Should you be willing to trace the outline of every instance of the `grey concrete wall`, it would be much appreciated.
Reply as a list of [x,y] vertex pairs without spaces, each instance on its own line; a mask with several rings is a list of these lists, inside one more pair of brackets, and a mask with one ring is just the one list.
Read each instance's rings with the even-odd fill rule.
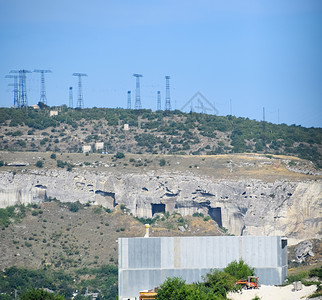
[[214,268],[219,269],[224,269],[231,261],[243,259],[246,263],[255,268],[255,273],[259,277],[261,284],[275,285],[283,283],[287,274],[287,247],[281,237],[231,236],[218,237],[216,236],[209,236],[205,237],[169,237],[147,238],[119,238],[119,293],[120,299],[125,299],[138,297],[139,291],[154,288],[158,286],[169,277],[181,277],[189,283],[200,281],[204,275]]

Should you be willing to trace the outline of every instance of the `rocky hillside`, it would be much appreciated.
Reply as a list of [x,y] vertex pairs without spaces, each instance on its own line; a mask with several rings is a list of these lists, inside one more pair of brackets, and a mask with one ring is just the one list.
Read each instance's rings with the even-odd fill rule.
[[[5,218],[2,211],[0,222],[2,229],[0,235],[1,240],[0,247],[0,262],[1,270],[11,266],[23,267],[40,269],[46,267],[58,270],[70,270],[88,267],[97,267],[106,264],[117,265],[118,253],[117,237],[127,237],[144,236],[145,232],[144,224],[135,219],[124,206],[120,205],[113,210],[105,209],[101,206],[81,205],[77,203],[63,203],[56,200],[48,200],[42,203],[23,206],[15,206],[14,211],[8,210],[9,219]],[[221,235],[225,234],[211,218],[203,218],[199,216],[182,218],[179,214],[166,214],[153,220],[149,236],[204,235]]]
[[[0,150],[29,151],[45,151],[77,153],[83,151],[83,146],[87,146],[93,152],[105,152],[112,153],[121,152],[141,154],[210,155],[236,153],[259,153],[292,155],[312,161],[317,168],[322,168],[322,128],[303,128],[299,126],[282,124],[278,125],[265,122],[259,122],[245,118],[228,117],[194,113],[187,114],[179,111],[165,112],[161,111],[155,112],[148,110],[133,110],[98,108],[79,110],[62,107],[52,107],[42,106],[42,109],[36,110],[32,108],[18,109],[0,108]],[[57,115],[50,116],[55,111]]]
[[[138,217],[151,218],[160,213],[178,213],[184,216],[199,214],[210,217],[221,227],[236,235],[287,235],[292,244],[308,238],[320,238],[321,228],[322,176],[308,162],[292,157],[246,154],[240,155],[194,156],[170,156],[126,154],[120,158],[111,155],[93,154],[61,154],[54,156],[49,153],[18,153],[0,152],[0,159],[7,163],[0,168],[0,200],[1,208],[18,204],[38,203],[57,198],[60,202],[79,202],[84,205],[101,205],[106,208],[113,209],[118,205],[123,205],[130,214]],[[67,165],[71,166],[67,171]]]

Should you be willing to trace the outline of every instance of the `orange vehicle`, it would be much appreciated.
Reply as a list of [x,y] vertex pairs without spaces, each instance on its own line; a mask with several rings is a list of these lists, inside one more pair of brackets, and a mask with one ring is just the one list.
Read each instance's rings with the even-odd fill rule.
[[156,290],[154,289],[155,290],[143,291],[139,292],[139,300],[154,300],[157,294]]
[[235,283],[236,285],[240,284],[244,289],[256,289],[260,287],[259,280],[258,282],[258,277],[252,276],[248,276],[248,278],[247,280],[245,279],[240,280]]

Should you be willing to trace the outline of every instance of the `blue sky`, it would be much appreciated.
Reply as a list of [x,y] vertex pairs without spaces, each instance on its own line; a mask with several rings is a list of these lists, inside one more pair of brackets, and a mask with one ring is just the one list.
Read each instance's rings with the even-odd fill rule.
[[[132,90],[132,106],[134,105],[135,83],[134,73],[144,74],[141,80],[141,107],[155,110],[157,90],[161,91],[163,108],[165,99],[165,75],[171,75],[170,85],[172,107],[179,109],[199,90],[216,107],[221,115],[231,114],[261,121],[264,107],[266,120],[275,123],[297,124],[307,127],[322,127],[322,1],[316,0],[221,0],[136,0],[64,0],[0,0],[0,105],[10,107],[13,103],[12,88],[7,85],[12,81],[4,77],[13,69],[50,69],[53,73],[46,75],[46,88],[48,105],[68,104],[68,87],[73,86],[75,104],[77,96],[77,78],[71,75],[75,72],[87,73],[88,77],[83,78],[84,107],[127,107],[127,90]],[[40,97],[40,73],[30,73],[27,78],[28,104],[36,104]]]

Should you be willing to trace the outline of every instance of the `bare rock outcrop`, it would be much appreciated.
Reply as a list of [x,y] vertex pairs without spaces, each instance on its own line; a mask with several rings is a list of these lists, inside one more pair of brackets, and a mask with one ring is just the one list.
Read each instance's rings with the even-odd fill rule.
[[295,251],[295,253],[297,261],[301,263],[301,262],[305,261],[306,257],[310,256],[313,257],[314,255],[313,250],[312,252],[313,247],[312,242],[308,241],[302,241],[297,247]]
[[309,238],[320,238],[321,230],[321,224],[322,182],[317,180],[305,181],[284,181],[266,182],[257,179],[229,180],[193,175],[188,172],[184,174],[170,173],[157,173],[153,172],[141,174],[128,173],[120,174],[79,171],[68,172],[64,170],[33,170],[24,173],[0,172],[0,207],[44,201],[50,198],[55,198],[63,202],[73,202],[90,203],[112,208],[119,204],[124,204],[133,215],[140,217],[151,217],[157,213],[177,211],[183,215],[191,215],[196,212],[211,216],[220,226],[227,228],[230,233],[237,235],[285,235],[297,242]]

